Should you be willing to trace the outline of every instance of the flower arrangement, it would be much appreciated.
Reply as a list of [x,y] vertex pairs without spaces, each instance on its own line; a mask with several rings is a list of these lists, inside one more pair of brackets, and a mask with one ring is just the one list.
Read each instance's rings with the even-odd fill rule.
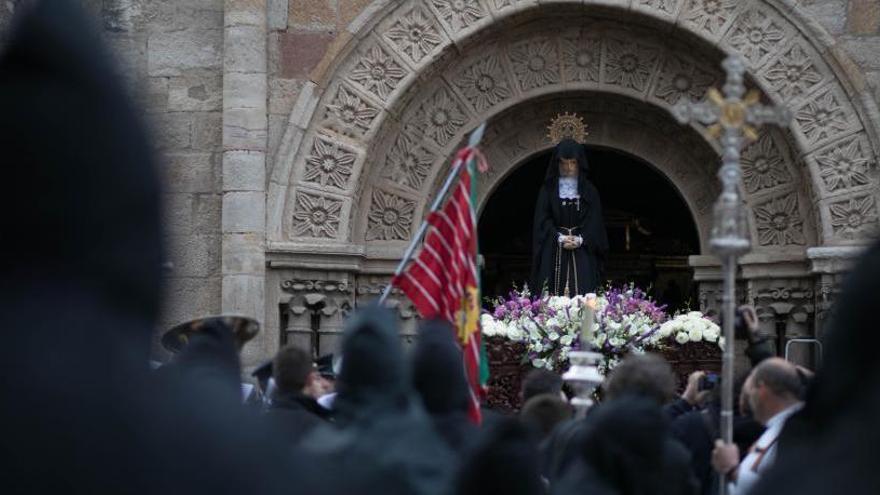
[[[497,336],[526,344],[529,362],[535,367],[563,371],[567,366],[569,353],[573,350],[579,350],[583,315],[584,295],[571,298],[556,296],[532,296],[526,288],[520,291],[513,290],[507,297],[496,300],[492,312],[483,314],[481,320],[483,334],[488,337]],[[647,296],[645,292],[631,285],[622,287],[607,287],[596,298],[595,324],[591,345],[606,357],[600,368],[604,372],[609,371],[627,352],[643,352],[661,347],[664,336],[660,332],[661,326],[668,318],[663,306],[659,306]]]
[[662,324],[659,329],[658,333],[662,339],[672,339],[679,344],[682,345],[692,342],[704,342],[718,343],[723,348],[723,339],[720,335],[721,331],[719,326],[715,322],[705,317],[700,311],[692,311],[685,314],[678,315]]

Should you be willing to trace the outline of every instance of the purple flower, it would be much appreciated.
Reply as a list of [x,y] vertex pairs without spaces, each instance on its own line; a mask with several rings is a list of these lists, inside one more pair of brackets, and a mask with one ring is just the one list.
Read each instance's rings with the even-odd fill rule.
[[493,315],[495,319],[502,319],[506,316],[507,312],[506,306],[500,305],[495,308],[494,315]]

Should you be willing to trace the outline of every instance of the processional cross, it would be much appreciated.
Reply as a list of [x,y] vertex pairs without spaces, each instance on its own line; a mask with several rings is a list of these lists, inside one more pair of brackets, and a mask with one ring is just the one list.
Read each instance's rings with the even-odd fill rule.
[[[765,124],[787,125],[791,119],[791,112],[786,108],[778,106],[767,106],[759,104],[760,94],[756,89],[746,94],[743,78],[746,70],[743,60],[736,56],[729,56],[722,64],[727,76],[722,93],[713,87],[707,94],[707,101],[692,103],[683,98],[672,110],[676,118],[682,125],[694,121],[708,126],[708,136],[719,141],[722,147],[722,165],[718,174],[722,184],[722,191],[714,207],[712,229],[709,243],[712,250],[722,261],[724,272],[724,282],[722,303],[724,346],[723,356],[721,432],[724,443],[732,443],[734,338],[735,277],[738,258],[750,250],[750,238],[746,211],[740,197],[738,188],[741,176],[740,153],[747,140],[757,140],[756,127]],[[722,483],[722,494],[726,493],[726,484]]]

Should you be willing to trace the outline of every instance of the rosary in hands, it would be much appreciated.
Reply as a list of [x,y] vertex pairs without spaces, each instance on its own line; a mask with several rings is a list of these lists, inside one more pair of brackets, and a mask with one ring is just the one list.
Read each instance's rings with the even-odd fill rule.
[[583,241],[580,236],[572,236],[560,236],[560,242],[562,245],[562,247],[568,250],[572,250],[576,249],[582,245]]

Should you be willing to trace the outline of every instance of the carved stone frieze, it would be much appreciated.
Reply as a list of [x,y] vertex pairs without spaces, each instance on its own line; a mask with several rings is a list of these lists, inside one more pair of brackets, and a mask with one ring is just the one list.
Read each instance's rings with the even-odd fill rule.
[[304,172],[302,180],[314,187],[318,187],[343,190],[350,189],[357,178],[356,173],[357,152],[329,136],[319,134],[314,138],[311,150],[306,158]]
[[741,2],[740,0],[687,0],[679,17],[680,22],[698,32],[704,33],[712,38],[720,37],[733,22]]
[[657,62],[658,50],[652,46],[630,39],[624,39],[608,38],[606,42],[607,55],[605,63],[604,83],[614,85],[640,93],[646,91]]
[[791,192],[770,199],[756,205],[753,209],[758,235],[758,242],[760,246],[771,246],[804,245],[806,241],[803,229],[803,216],[799,209],[797,193]]
[[852,196],[847,199],[831,202],[828,206],[832,231],[834,236],[845,240],[868,239],[880,232],[880,220],[878,220],[878,212],[876,204],[876,198],[872,192]]
[[793,127],[796,132],[804,141],[806,146],[811,149],[848,134],[859,130],[861,126],[857,117],[846,102],[845,98],[832,87],[829,87],[812,96],[801,105],[794,109]]
[[339,235],[343,205],[343,200],[331,196],[323,195],[317,192],[308,192],[299,189],[294,198],[292,229],[293,235],[316,238],[335,238]]
[[788,169],[788,160],[783,154],[785,143],[776,141],[771,133],[765,132],[760,135],[759,139],[744,149],[741,156],[742,178],[746,191],[750,194],[781,185],[792,183],[792,176]]
[[771,15],[770,11],[760,8],[750,8],[742,13],[737,19],[726,37],[727,44],[742,56],[750,67],[756,68],[764,64],[774,53],[787,36],[787,30],[783,19],[777,16]]
[[411,9],[395,18],[388,30],[383,33],[383,37],[393,44],[396,49],[416,65],[438,49],[444,41],[440,28],[435,23],[434,16],[418,3]]
[[415,211],[415,201],[387,191],[375,189],[372,194],[372,199],[367,217],[366,241],[406,241],[410,239]]
[[403,79],[407,76],[409,71],[402,66],[389,52],[385,47],[375,44],[364,52],[351,70],[348,76],[349,80],[363,88],[371,94],[386,102],[390,95],[400,84]]
[[456,76],[452,81],[474,109],[478,112],[483,112],[500,102],[513,96],[510,79],[503,69],[502,63],[497,53],[491,53],[475,61]]
[[849,189],[867,186],[876,181],[877,163],[866,137],[863,133],[845,138],[818,151],[810,157],[808,157],[808,161],[812,162],[821,181],[820,185],[827,193],[837,193]]
[[557,49],[555,41],[547,38],[536,38],[512,44],[509,48],[508,54],[515,77],[521,90],[526,91],[545,86],[559,83],[561,79]]

